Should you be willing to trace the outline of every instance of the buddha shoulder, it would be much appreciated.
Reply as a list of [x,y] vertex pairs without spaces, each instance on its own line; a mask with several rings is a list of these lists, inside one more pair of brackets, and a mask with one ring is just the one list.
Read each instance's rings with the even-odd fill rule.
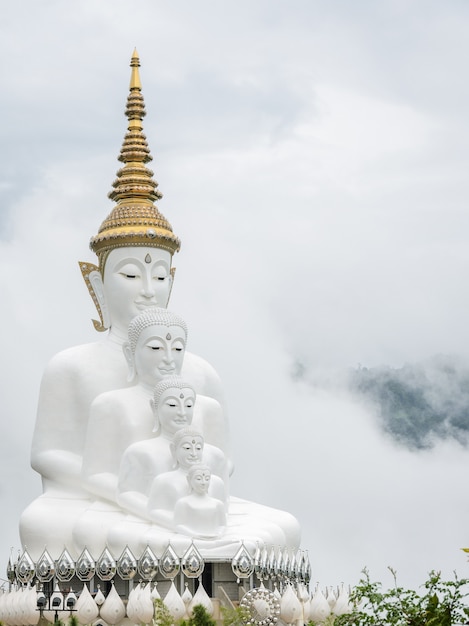
[[219,376],[214,368],[206,360],[199,356],[186,351],[182,371],[182,377],[192,384],[199,394],[207,396],[216,399],[223,407],[224,401],[222,384]]
[[[102,341],[73,346],[55,354],[48,363],[45,370],[43,379],[54,378],[90,378],[96,375],[101,376],[106,372],[113,372],[126,373],[126,363],[121,348],[114,346],[110,346],[108,342]],[[121,381],[121,376],[119,376],[119,384]],[[118,386],[127,386],[125,384]]]

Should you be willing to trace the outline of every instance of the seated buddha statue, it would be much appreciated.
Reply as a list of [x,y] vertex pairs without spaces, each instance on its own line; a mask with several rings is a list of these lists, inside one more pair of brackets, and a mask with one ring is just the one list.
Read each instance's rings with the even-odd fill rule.
[[[89,427],[96,426],[97,433],[89,433],[93,443],[85,452],[83,469],[97,472],[84,476],[84,485],[97,497],[77,518],[73,527],[73,540],[77,550],[84,545],[94,554],[100,554],[107,544],[107,537],[111,527],[124,521],[128,512],[117,503],[117,485],[120,461],[125,447],[125,440],[136,442],[136,436],[154,441],[157,458],[163,473],[172,468],[172,459],[168,441],[153,428],[154,420],[148,419],[147,412],[152,413],[153,395],[145,388],[139,392],[139,385],[103,394],[94,402],[100,406],[103,395],[104,420],[91,423],[92,419],[100,416],[92,414]],[[166,356],[172,345],[184,344],[186,334],[185,323],[177,316],[163,309],[149,309],[133,320],[129,330],[130,345],[134,347],[128,351],[134,355],[133,360],[144,381],[163,364],[167,368],[172,361]],[[172,434],[179,429],[186,427],[192,422],[195,402],[195,391],[179,377],[170,375],[161,379],[155,388],[165,390],[158,395],[164,395],[162,413],[165,418],[165,429]],[[178,355],[173,363],[180,370],[182,356]],[[167,343],[167,349],[154,349],[163,346],[163,338]],[[116,417],[115,424],[112,419],[115,413]],[[141,351],[148,351],[144,357]],[[164,321],[168,322],[168,326],[163,326]],[[110,402],[105,401],[111,395]],[[97,461],[94,454],[100,456]]]
[[[218,532],[200,532],[198,547],[205,557],[233,556],[241,540],[254,549],[258,543],[296,547],[298,543],[297,522],[290,514],[235,498],[228,498],[228,474],[226,457],[220,449],[205,443],[200,432],[180,427],[174,420],[178,398],[180,403],[185,384],[180,377],[170,377],[159,382],[155,388],[153,406],[157,432],[157,437],[133,443],[124,453],[120,469],[117,499],[123,510],[130,512],[128,516],[109,527],[106,543],[116,554],[128,546],[137,554],[148,544],[157,553],[163,551],[168,543],[182,553],[188,546],[188,534],[175,526],[174,516],[179,498],[191,495],[186,474],[191,465],[202,462],[210,468],[212,485],[209,495],[222,503],[226,514],[226,526],[217,523]],[[198,500],[194,497],[186,503],[185,511]]]
[[[189,495],[191,490],[187,477],[190,469],[195,465],[199,465],[204,457],[204,439],[201,433],[191,428],[183,428],[176,432],[171,443],[171,450],[175,468],[168,472],[161,473],[154,478],[151,486],[147,504],[148,518],[160,527],[175,529],[174,515],[177,502],[182,498]],[[222,504],[226,501],[226,495],[225,486],[220,477],[215,475],[210,483],[210,495]]]
[[[182,428],[190,426],[198,428],[198,432],[203,432],[199,425],[203,420],[195,420],[197,414],[203,413],[203,405],[204,397],[197,396],[182,377],[172,376],[162,380],[155,386],[151,406],[153,410],[156,436],[136,442],[128,447],[123,454],[120,466],[117,494],[117,501],[123,509],[144,519],[148,519],[148,499],[153,481],[160,475],[173,469],[176,463],[174,439]],[[227,501],[229,474],[229,462],[221,449],[209,443],[204,443],[204,459],[223,486],[223,501]],[[190,409],[186,407],[188,400],[193,403]],[[204,442],[205,432],[202,436]]]
[[[187,471],[186,476],[189,488],[189,495],[180,495],[174,506],[173,522],[176,532],[197,538],[210,538],[220,536],[224,532],[226,524],[226,512],[223,502],[209,494],[211,483],[212,474],[209,466],[202,464],[194,464]],[[153,488],[148,505],[151,509],[154,493]]]
[[[92,494],[116,503],[118,474],[121,460],[125,450],[132,443],[154,437],[153,427],[154,421],[151,403],[155,384],[173,374],[180,374],[183,362],[187,338],[187,328],[185,322],[178,315],[161,308],[151,308],[139,314],[130,322],[128,334],[129,340],[122,345],[129,367],[129,378],[135,385],[101,394],[91,404],[89,421],[83,457],[82,474],[84,488]],[[193,396],[186,401],[194,404]]]
[[[109,196],[116,204],[89,244],[99,263],[81,263],[82,274],[98,310],[100,321],[94,321],[95,330],[108,331],[102,340],[70,348],[56,355],[47,366],[41,383],[36,424],[32,443],[31,464],[43,479],[43,494],[24,511],[20,520],[20,538],[32,558],[37,560],[45,547],[56,560],[66,547],[75,558],[84,546],[85,538],[73,543],[73,532],[77,519],[90,509],[92,488],[102,497],[113,498],[114,487],[89,478],[106,474],[101,467],[94,467],[85,451],[93,426],[89,431],[91,408],[94,402],[93,415],[100,404],[97,399],[102,393],[118,391],[137,383],[127,379],[128,363],[123,346],[128,340],[128,327],[133,318],[152,307],[167,308],[173,282],[172,256],[180,249],[180,243],[169,223],[153,202],[162,198],[152,173],[146,166],[151,159],[143,129],[144,106],[138,69],[139,59],[135,53],[131,60],[132,73],[127,107],[128,129],[119,158],[122,164]],[[280,546],[299,547],[299,523],[288,513],[230,496],[227,502],[227,530],[218,538],[202,540],[204,555],[225,558],[233,555],[241,540],[259,541]],[[150,439],[133,443],[123,454],[119,466],[118,505],[113,512],[122,515],[125,510],[141,530],[132,545],[144,548],[151,537],[157,546],[167,545],[168,538],[175,536],[182,548],[191,538],[154,524],[148,530],[147,507],[125,501],[124,494],[140,493],[147,500],[149,493],[145,484],[134,489],[133,477],[142,476],[138,464],[143,457],[142,450],[132,458],[129,451],[140,444],[165,439],[163,429]],[[200,398],[206,397],[224,407],[219,377],[206,361],[186,351],[181,372],[184,381],[192,387]],[[220,450],[225,462],[229,455],[229,432],[225,412],[200,420],[194,414],[194,425],[205,434],[204,456],[210,445]],[[107,525],[103,518],[95,518],[101,528],[109,528],[109,547],[120,546],[123,535],[115,524]],[[130,417],[147,432],[149,414]],[[125,441],[118,442],[119,454],[111,455],[109,467],[115,469]],[[113,436],[110,423],[102,430],[102,437]],[[213,479],[218,473],[209,461]],[[121,416],[131,415],[126,408]],[[220,479],[227,485],[224,472]],[[102,415],[108,410],[101,406]]]
[[[211,469],[216,496],[224,503],[228,503],[228,461],[220,449],[205,442],[201,432],[190,428],[200,399],[181,377],[171,375],[156,384],[151,404],[155,418],[155,437],[134,443],[124,453],[120,467],[117,500],[124,514],[108,516],[104,525],[108,535],[97,536],[95,531],[92,540],[98,552],[97,541],[102,549],[106,544],[117,553],[129,546],[138,553],[146,533],[150,526],[149,496],[153,486],[153,503],[160,500],[164,511],[159,522],[155,525],[157,537],[157,549],[162,549],[171,539],[165,520],[179,494],[188,495],[188,487],[184,471],[176,468],[180,466],[186,469],[196,462],[204,461]],[[85,541],[99,525],[99,517],[90,518],[98,512],[94,509],[85,512],[74,531],[75,541]],[[186,442],[189,433],[195,441]]]
[[[109,197],[117,203],[98,229],[97,235],[91,238],[90,247],[98,256],[98,265],[86,262],[80,264],[83,276],[99,313],[100,321],[92,320],[97,331],[107,331],[102,340],[69,348],[55,355],[46,367],[41,383],[31,455],[31,466],[42,476],[43,494],[27,507],[20,518],[20,535],[32,558],[38,558],[46,545],[51,556],[58,557],[65,546],[71,545],[70,529],[77,515],[90,504],[82,482],[82,464],[91,404],[103,392],[124,388],[131,384],[127,379],[127,362],[122,349],[131,319],[149,307],[167,307],[173,283],[172,256],[180,247],[180,241],[154,202],[162,197],[152,171],[145,166],[152,159],[143,130],[142,122],[145,111],[138,68],[139,58],[135,53],[131,62],[132,72],[126,112],[129,123],[119,158],[122,164]],[[202,358],[186,352],[182,371],[184,376],[198,392],[223,404],[223,398],[219,378],[214,369]],[[228,442],[228,427],[225,419],[219,436]]]

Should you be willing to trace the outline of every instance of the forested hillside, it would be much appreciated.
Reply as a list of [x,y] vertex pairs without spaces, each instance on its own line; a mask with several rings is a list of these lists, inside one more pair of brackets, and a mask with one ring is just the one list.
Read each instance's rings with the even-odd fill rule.
[[374,404],[383,429],[401,444],[413,448],[430,448],[439,439],[453,438],[464,444],[468,442],[469,424],[469,365],[456,357],[438,356],[423,362],[407,364],[400,368],[393,368],[384,366],[371,368],[359,367],[350,373],[350,386],[353,391]]

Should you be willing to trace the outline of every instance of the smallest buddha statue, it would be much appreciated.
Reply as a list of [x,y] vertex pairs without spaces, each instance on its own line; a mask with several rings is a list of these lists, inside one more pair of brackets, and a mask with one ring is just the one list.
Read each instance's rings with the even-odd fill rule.
[[209,490],[211,479],[211,471],[209,465],[197,464],[188,469],[186,476],[190,491],[189,495],[180,497],[174,508],[174,527],[176,532],[188,535],[193,537],[209,539],[223,535],[226,525],[226,512],[223,503],[219,500],[209,495]]

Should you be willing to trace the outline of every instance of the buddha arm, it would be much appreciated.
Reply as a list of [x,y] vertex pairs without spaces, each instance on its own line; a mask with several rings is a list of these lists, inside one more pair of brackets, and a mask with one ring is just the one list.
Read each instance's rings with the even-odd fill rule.
[[216,400],[224,410],[225,402],[221,380],[215,369],[203,358],[190,352],[186,351],[182,371],[182,377],[193,385],[198,394],[207,396]]
[[148,516],[151,521],[158,525],[168,529],[174,529],[174,522],[173,513],[169,511],[163,509],[159,509],[155,508],[148,512]]
[[178,533],[185,534],[190,536],[192,535],[196,536],[197,532],[188,524],[188,520],[190,520],[193,512],[187,503],[187,498],[180,498],[175,505],[173,518],[174,528]]
[[92,494],[99,497],[112,502],[117,503],[117,476],[113,473],[102,473],[96,473],[88,477],[86,481],[83,481],[84,488]]
[[148,520],[147,505],[148,498],[143,494],[137,491],[129,491],[119,492],[118,490],[117,498],[117,502],[122,508],[136,516]]
[[205,442],[217,447],[225,454],[227,458],[230,456],[230,447],[229,426],[222,407],[220,403],[212,398],[198,395],[195,407],[195,411],[193,425],[200,428],[204,435]]
[[173,471],[156,477],[153,482],[151,488],[147,506],[147,517],[157,524],[166,528],[174,529],[174,514],[173,512],[175,500],[177,498],[170,480],[168,480],[168,476],[173,475]]
[[211,497],[223,503],[227,504],[228,498],[227,487],[222,479],[218,476],[212,475],[208,492]]
[[45,371],[41,384],[36,424],[33,438],[31,456],[31,465],[44,479],[58,482],[74,487],[80,487],[82,453],[88,413],[87,398],[80,394],[77,388],[76,372],[63,361],[60,354],[51,360]]
[[99,497],[115,502],[117,501],[118,472],[120,459],[119,448],[119,437],[125,436],[125,416],[120,415],[120,406],[117,402],[113,402],[113,393],[104,393],[97,397],[91,406],[90,415],[83,457],[82,477],[84,489]]
[[120,506],[126,510],[144,519],[148,519],[147,508],[148,497],[146,492],[147,490],[147,483],[151,484],[147,477],[148,470],[145,455],[141,454],[139,443],[129,447],[124,454],[120,467],[118,480],[117,493],[117,501]]
[[[191,495],[179,499],[174,508],[174,525],[177,532],[194,536],[201,538],[206,538],[219,536],[223,531],[226,525],[226,517],[223,503],[218,500],[209,497],[205,498],[195,497]],[[204,501],[205,509],[200,507],[200,500]],[[207,508],[208,501],[210,503]]]

